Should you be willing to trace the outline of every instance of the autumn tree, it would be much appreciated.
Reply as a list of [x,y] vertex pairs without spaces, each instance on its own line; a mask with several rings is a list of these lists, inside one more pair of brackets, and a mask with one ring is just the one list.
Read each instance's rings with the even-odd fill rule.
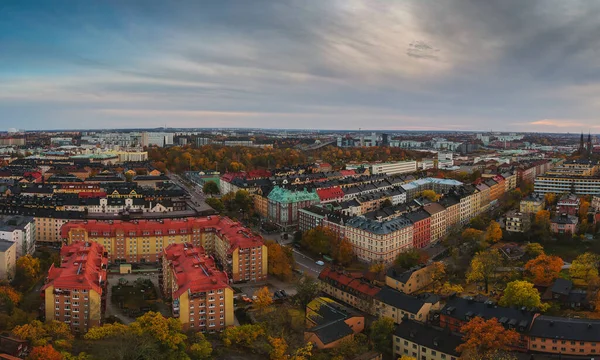
[[203,186],[203,193],[211,196],[219,193],[219,188],[216,182],[212,181],[207,181]]
[[267,308],[273,303],[273,299],[268,287],[264,286],[254,292],[253,297],[253,307],[262,312]]
[[259,337],[264,335],[265,332],[261,325],[246,324],[239,326],[226,328],[222,333],[221,337],[225,346],[229,347],[233,345],[237,345],[247,347],[251,347],[253,344]]
[[422,252],[415,248],[411,248],[407,250],[399,253],[395,260],[395,264],[396,264],[403,268],[408,269],[423,263],[427,260]]
[[41,346],[34,346],[27,358],[29,360],[63,360],[63,357],[61,353],[52,347],[52,345],[43,345]]
[[446,271],[444,263],[440,262],[435,262],[429,265],[429,271],[430,277],[432,281],[432,286],[434,293],[438,287],[442,286],[446,277]]
[[369,268],[369,271],[375,273],[382,273],[384,272],[386,268],[384,263],[372,263]]
[[542,245],[538,243],[528,243],[525,250],[526,254],[531,257],[536,257],[540,255],[544,254],[544,249]]
[[35,258],[29,254],[20,257],[17,261],[16,266],[15,283],[22,284],[22,288],[26,288],[32,285],[37,279],[39,277],[41,268],[39,259]]
[[393,205],[392,201],[389,198],[384,200],[381,206],[382,208],[394,206]]
[[492,244],[497,242],[501,240],[502,238],[502,230],[497,222],[492,220],[486,230],[485,235],[485,241]]
[[438,201],[441,196],[438,194],[433,190],[425,190],[421,192],[420,191],[419,196],[422,197],[429,199],[427,200],[434,201]]
[[580,202],[579,211],[579,219],[582,223],[585,220],[587,220],[587,215],[589,210],[590,204],[591,203],[584,198],[582,198]]
[[193,337],[192,343],[189,346],[189,351],[190,357],[194,360],[207,360],[212,359],[212,351],[213,351],[211,343],[207,340],[203,334],[199,332],[196,332]]
[[14,305],[18,305],[20,302],[22,298],[22,294],[20,293],[10,286],[6,285],[0,285],[0,298],[5,297]]
[[291,279],[293,275],[293,268],[294,260],[292,250],[288,247],[284,247],[273,241],[268,241],[266,242],[268,253],[268,274],[273,275],[278,278],[285,281]]
[[295,298],[297,303],[304,309],[310,302],[318,296],[321,289],[319,282],[312,277],[307,275],[305,275],[297,281],[295,286],[296,292]]
[[363,333],[357,333],[351,338],[347,338],[343,339],[337,347],[333,351],[334,358],[337,357],[344,359],[353,358],[358,354],[362,354],[368,351],[369,347],[368,340],[367,336]]
[[598,277],[598,264],[600,260],[600,257],[596,254],[590,252],[586,252],[586,253],[579,255],[571,264],[569,271],[571,278],[577,279],[586,284],[594,278]]
[[397,359],[400,360],[416,360],[416,358],[410,356],[404,355],[403,355],[399,358]]
[[206,204],[208,205],[216,211],[219,212],[223,212],[225,208],[223,203],[221,199],[215,198],[208,198],[206,199],[205,200]]
[[329,254],[331,240],[337,236],[334,232],[327,228],[320,227],[316,227],[305,232],[301,240],[301,244],[312,252],[316,254]]
[[461,237],[465,242],[473,243],[481,241],[483,239],[484,233],[483,231],[475,229],[476,228],[467,228],[462,232]]
[[533,283],[540,285],[547,286],[557,279],[564,263],[562,259],[556,256],[542,254],[529,261],[525,265],[525,271],[532,277]]
[[391,351],[392,347],[392,333],[394,329],[394,319],[387,317],[381,317],[374,321],[371,325],[369,334],[371,342],[376,350],[383,353],[387,353]]
[[477,360],[482,359],[487,359],[490,355],[500,351],[509,350],[512,345],[519,342],[519,334],[513,330],[507,330],[500,324],[496,318],[485,320],[480,317],[475,317],[461,327],[460,332],[464,334],[463,339],[464,343],[457,347],[457,351],[462,353],[462,358]]
[[148,312],[129,325],[129,330],[139,334],[146,334],[153,338],[163,347],[171,350],[175,350],[186,341],[187,337],[186,335],[182,333],[182,324],[177,318],[166,318],[161,314],[157,312]]
[[12,332],[16,336],[22,339],[27,340],[34,346],[43,346],[52,343],[57,347],[61,349],[66,349],[70,348],[74,339],[69,326],[65,323],[54,320],[43,323],[37,320],[36,320],[24,325],[15,327]]
[[545,203],[548,205],[553,205],[555,204],[557,199],[556,194],[552,193],[547,193],[544,195]]
[[541,303],[540,293],[534,286],[532,283],[525,281],[517,280],[508,283],[500,300],[499,305],[507,307],[512,306],[544,309],[545,305]]
[[544,239],[546,239],[549,237],[551,224],[550,219],[550,212],[546,210],[539,210],[535,215],[534,223],[535,231],[538,235]]
[[448,296],[454,293],[461,294],[464,290],[464,289],[461,285],[457,284],[452,284],[448,282],[445,282],[442,286],[438,293],[443,296]]
[[483,281],[485,286],[485,293],[489,293],[489,283],[490,279],[494,278],[496,270],[502,263],[502,259],[501,255],[497,249],[492,249],[484,251],[478,252],[471,261],[470,267],[467,273],[467,282],[476,282]]
[[336,234],[332,239],[330,245],[330,249],[329,253],[336,262],[342,265],[346,265],[350,263],[354,256],[353,249],[352,245],[349,240],[340,237]]
[[287,359],[286,353],[288,346],[286,340],[282,337],[273,337],[269,336],[268,340],[271,347],[269,354],[270,360],[283,360]]

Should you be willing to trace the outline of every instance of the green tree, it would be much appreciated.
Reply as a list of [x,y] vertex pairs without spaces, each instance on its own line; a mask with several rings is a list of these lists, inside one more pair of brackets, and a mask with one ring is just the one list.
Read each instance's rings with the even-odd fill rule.
[[212,359],[212,351],[213,351],[211,343],[208,341],[202,333],[198,332],[194,334],[193,341],[189,347],[189,353],[192,360],[205,360]]
[[539,243],[527,243],[525,251],[526,253],[529,257],[534,258],[540,255],[544,254],[544,250],[543,246]]
[[219,188],[215,181],[207,181],[203,186],[203,193],[211,196],[219,193]]
[[375,321],[371,324],[370,331],[370,339],[375,349],[376,350],[383,353],[389,353],[392,349],[392,335],[394,328],[394,323],[393,319],[386,317],[381,317]]
[[507,307],[513,306],[522,307],[544,309],[546,306],[542,304],[539,291],[538,291],[531,282],[517,280],[508,283],[500,300],[499,305]]
[[319,295],[320,289],[320,284],[317,280],[310,276],[304,275],[297,281],[295,287],[297,292],[295,298],[297,302],[303,309],[314,299]]
[[257,339],[265,334],[265,332],[261,325],[246,324],[241,326],[226,328],[223,332],[221,337],[225,346],[229,347],[233,345],[238,345],[246,347],[251,347]]
[[317,227],[308,231],[303,235],[301,244],[312,252],[318,254],[329,254],[330,250],[331,241],[337,237],[337,236],[334,232],[327,228]]
[[496,270],[502,263],[502,259],[501,255],[497,249],[492,249],[484,251],[478,252],[471,261],[470,267],[467,273],[467,282],[474,282],[483,281],[485,286],[485,292],[489,293],[489,282],[495,275]]
[[207,205],[208,205],[218,212],[223,212],[225,208],[223,203],[220,199],[216,198],[207,198],[205,201]]
[[422,256],[419,250],[415,248],[411,248],[403,252],[399,253],[395,260],[395,263],[403,268],[408,269],[413,267],[421,263]]

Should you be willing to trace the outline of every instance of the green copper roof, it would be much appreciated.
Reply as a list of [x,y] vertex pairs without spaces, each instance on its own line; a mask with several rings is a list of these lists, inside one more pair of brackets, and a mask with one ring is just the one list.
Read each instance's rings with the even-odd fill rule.
[[319,202],[320,200],[318,196],[315,192],[301,191],[292,191],[279,187],[274,187],[268,196],[268,199],[276,202],[285,203],[291,203],[305,201],[310,201]]

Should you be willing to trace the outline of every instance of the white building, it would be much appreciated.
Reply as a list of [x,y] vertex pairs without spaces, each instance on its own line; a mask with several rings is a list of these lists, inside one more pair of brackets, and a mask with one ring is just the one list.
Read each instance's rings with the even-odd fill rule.
[[412,173],[417,171],[417,161],[398,161],[400,162],[395,162],[375,164],[371,164],[370,167],[371,174],[381,174],[392,175],[397,174]]
[[12,216],[7,216],[0,219],[0,239],[8,240],[15,243],[17,247],[16,250],[16,254],[17,258],[29,254],[33,254],[35,247],[36,234],[34,217],[14,215]]
[[142,146],[150,146],[155,145],[161,147],[168,145],[173,145],[173,133],[161,132],[143,132],[141,136],[141,142]]

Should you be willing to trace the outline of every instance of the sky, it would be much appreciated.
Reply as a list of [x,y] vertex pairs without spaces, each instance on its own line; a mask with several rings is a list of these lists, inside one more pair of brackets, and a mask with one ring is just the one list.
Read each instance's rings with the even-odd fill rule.
[[159,127],[243,127],[368,130],[471,130],[600,133],[600,0],[545,0],[235,0],[82,0],[1,0],[0,5],[0,130],[15,128],[24,130]]

